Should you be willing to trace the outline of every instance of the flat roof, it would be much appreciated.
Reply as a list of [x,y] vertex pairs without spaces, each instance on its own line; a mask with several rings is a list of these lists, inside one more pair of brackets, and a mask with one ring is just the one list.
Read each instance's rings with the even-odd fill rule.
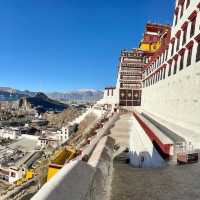
[[15,142],[7,146],[10,148],[18,148],[24,151],[26,151],[26,152],[35,150],[35,148],[37,145],[37,140],[27,138],[23,137],[19,139]]

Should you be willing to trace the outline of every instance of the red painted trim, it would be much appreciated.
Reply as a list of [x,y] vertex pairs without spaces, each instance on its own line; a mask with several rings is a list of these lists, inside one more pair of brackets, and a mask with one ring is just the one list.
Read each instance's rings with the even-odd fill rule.
[[195,20],[193,19],[197,17],[197,11],[196,10],[192,12],[192,13],[188,18],[190,21]]
[[179,4],[178,2],[179,5],[183,5],[185,1],[186,0],[179,0]]
[[157,137],[156,133],[153,132],[140,117],[134,112],[133,114],[136,119],[141,126],[144,130],[145,132],[151,140],[152,142],[155,141],[159,146],[165,154],[170,155],[170,149],[172,145],[173,144],[163,144],[161,140]]
[[188,25],[188,21],[185,21],[181,27],[182,30],[185,30],[186,29]]
[[174,55],[173,59],[176,60],[178,59],[178,54]]
[[160,71],[161,68],[166,68],[167,64],[162,64],[164,65],[159,66],[157,69],[152,72],[150,73],[152,74],[150,74],[146,77],[143,79],[143,81],[148,79],[152,77],[154,75],[159,71]]
[[[151,75],[151,76],[157,73],[161,70],[162,67],[163,69],[163,65],[161,66],[154,71]],[[165,63],[165,65],[166,65],[166,64]]]
[[200,42],[200,32],[194,39],[198,42]]
[[178,38],[179,38],[181,34],[181,30],[179,30],[176,34],[175,36]]
[[170,59],[166,62],[169,64],[172,64],[172,61],[174,60]]
[[186,49],[184,48],[182,48],[178,53],[179,55],[183,55]]
[[[158,58],[162,55],[165,51],[166,50],[169,48],[170,38],[170,31],[167,39],[166,37],[167,41],[165,41],[167,44],[162,45],[162,47],[154,53],[152,55],[148,63],[149,64],[144,65],[143,70],[144,68],[143,72],[144,71],[150,67],[156,60]],[[172,40],[173,43],[173,39],[174,39],[174,43],[175,42],[175,38],[174,37]]]
[[186,46],[187,49],[189,49],[193,47],[194,43],[193,39],[192,41],[189,42]]
[[52,167],[57,169],[61,169],[63,166],[64,165],[54,164],[56,163],[53,163],[49,164],[49,167]]
[[178,15],[179,9],[179,7],[176,7],[175,11],[175,15]]
[[166,64],[164,64],[160,67],[163,68],[164,68],[168,65]]
[[175,42],[175,37],[173,37],[170,42],[173,43]]

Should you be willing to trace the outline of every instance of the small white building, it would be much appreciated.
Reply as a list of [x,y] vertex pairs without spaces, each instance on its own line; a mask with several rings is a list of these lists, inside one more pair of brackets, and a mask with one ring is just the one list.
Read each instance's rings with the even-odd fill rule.
[[58,134],[57,132],[53,132],[45,130],[44,131],[43,129],[42,134],[38,139],[38,146],[42,147],[40,148],[45,148],[49,146],[53,147],[54,148],[58,147],[59,143]]
[[22,177],[25,173],[24,169],[20,168],[21,169],[16,168],[16,167],[4,168],[0,166],[0,179],[1,179],[8,182],[12,184],[13,183],[18,180],[22,178]]
[[67,126],[62,127],[60,131],[59,129],[57,132],[60,145],[61,144],[67,141],[71,135],[75,132],[78,126],[78,124],[76,123],[72,124],[70,124]]
[[19,129],[17,128],[10,127],[8,128],[1,128],[0,131],[0,138],[2,138],[9,139],[7,138],[14,140],[18,138],[19,136]]
[[118,90],[117,91],[116,87],[106,87],[104,91],[104,95],[102,99],[99,101],[98,101],[96,105],[101,105],[106,109],[111,111],[115,111],[115,110],[118,106],[119,105]]
[[66,127],[62,127],[62,128],[59,132],[58,130],[59,137],[58,135],[60,143],[62,143],[66,142],[69,138],[69,131],[68,126],[64,126]]
[[32,164],[42,155],[42,151],[33,151],[29,152],[21,151],[21,149],[15,148],[5,147],[1,147],[0,150],[0,179],[8,182],[12,184],[23,177]]
[[50,146],[54,148],[58,147],[59,143],[57,138],[54,138],[46,136],[41,136],[40,138],[39,136],[39,141],[38,142],[40,147],[42,148],[46,148],[46,147]]

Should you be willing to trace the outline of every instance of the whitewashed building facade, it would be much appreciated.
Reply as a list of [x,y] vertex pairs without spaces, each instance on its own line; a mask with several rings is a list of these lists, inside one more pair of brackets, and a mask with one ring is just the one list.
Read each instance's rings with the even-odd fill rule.
[[[165,120],[188,130],[189,134],[184,134],[182,130],[180,133],[187,141],[191,141],[196,147],[200,147],[200,122],[199,118],[200,114],[200,0],[176,0],[175,10],[170,43],[157,57],[154,61],[148,64],[144,72],[143,88],[142,93],[142,109],[146,112],[150,113]],[[161,61],[160,63],[156,61]]]

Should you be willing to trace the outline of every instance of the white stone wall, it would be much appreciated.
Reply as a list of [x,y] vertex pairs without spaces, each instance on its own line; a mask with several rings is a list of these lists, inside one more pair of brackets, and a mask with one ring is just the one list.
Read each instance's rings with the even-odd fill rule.
[[103,99],[102,99],[96,103],[99,105],[110,105],[112,110],[115,109],[113,108],[117,106],[114,106],[119,104],[119,93],[117,89],[113,89],[113,95],[110,88],[109,91],[109,96],[108,93],[108,89],[106,89],[105,88],[104,93]]
[[101,200],[105,199],[109,181],[108,179],[110,174],[111,166],[110,168],[113,152],[113,148],[114,142],[111,138],[107,137],[103,137],[97,145],[88,162],[84,162],[77,158],[64,165],[64,167],[51,179],[45,184],[43,186],[32,198],[32,200],[57,200],[55,199],[64,200]]
[[[108,104],[112,104],[111,105],[115,102],[115,89],[110,89],[105,89],[104,92],[104,97],[103,97],[105,102]],[[113,94],[112,91],[112,90],[113,90]],[[109,90],[109,92],[107,91]]]
[[118,73],[117,78],[116,84],[116,88],[113,91],[113,95],[108,95],[106,88],[104,91],[104,95],[102,99],[97,102],[97,104],[102,105],[108,104],[113,106],[112,107],[113,110],[116,104],[118,107],[119,103],[119,94],[120,82],[120,78],[119,71],[116,73]]
[[199,118],[200,114],[200,64],[197,63],[177,73],[176,75],[168,77],[163,81],[161,81],[149,87],[143,89],[142,100],[142,107],[144,110],[157,115],[169,121],[174,122],[178,124],[187,128],[195,129],[195,130],[200,132],[200,122]]

